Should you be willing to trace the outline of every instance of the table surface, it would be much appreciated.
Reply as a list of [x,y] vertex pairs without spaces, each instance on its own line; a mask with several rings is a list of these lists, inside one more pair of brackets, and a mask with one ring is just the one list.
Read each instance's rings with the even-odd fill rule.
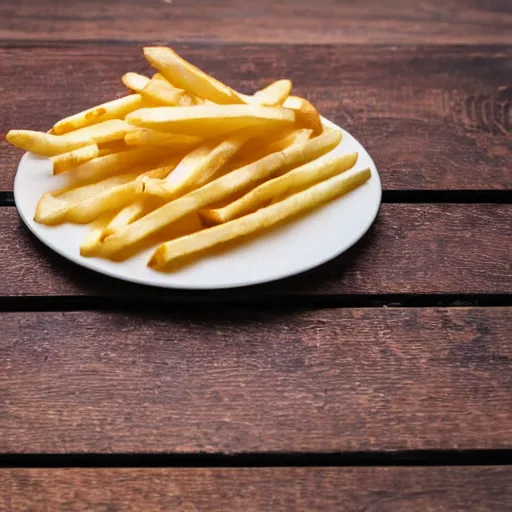
[[[2,315],[0,350],[0,510],[287,511],[509,510],[512,502],[512,220],[512,5],[509,0],[282,1],[88,0],[73,1],[3,0],[0,5],[0,168],[0,304]],[[149,72],[141,56],[141,44],[167,43],[218,78],[247,93],[279,77],[292,78],[296,92],[312,100],[323,115],[346,128],[366,146],[381,173],[384,189],[382,210],[370,232],[346,254],[313,271],[276,283],[225,292],[156,291],[108,279],[72,265],[41,245],[22,224],[13,205],[12,184],[20,152],[5,143],[3,136],[9,128],[47,129],[60,118],[121,93],[119,78],[126,71]]]

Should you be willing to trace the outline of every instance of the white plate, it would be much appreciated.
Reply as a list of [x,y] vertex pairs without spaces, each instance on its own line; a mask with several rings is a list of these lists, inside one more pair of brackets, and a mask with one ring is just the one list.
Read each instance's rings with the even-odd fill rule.
[[[298,219],[217,255],[200,258],[195,262],[172,273],[161,273],[146,267],[152,248],[124,262],[115,262],[98,258],[84,258],[79,253],[79,246],[88,231],[88,226],[65,224],[57,226],[46,226],[33,221],[36,205],[42,194],[65,186],[66,175],[52,176],[52,163],[47,159],[28,153],[21,158],[14,184],[14,197],[19,214],[30,230],[45,244],[62,256],[82,266],[113,277],[137,283],[168,288],[195,289],[213,289],[237,287],[268,282],[300,273],[322,264],[344,252],[363,236],[375,219],[381,202],[381,182],[376,168],[371,158],[362,145],[343,129],[343,140],[331,154],[360,153],[355,168],[371,168],[372,176],[367,183],[346,195]],[[336,127],[332,122],[323,119],[324,125]]]

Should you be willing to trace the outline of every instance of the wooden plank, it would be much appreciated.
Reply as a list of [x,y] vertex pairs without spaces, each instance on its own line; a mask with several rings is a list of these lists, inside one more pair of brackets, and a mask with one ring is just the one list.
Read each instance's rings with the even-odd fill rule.
[[[277,78],[286,76],[294,81],[296,92],[310,98],[324,115],[347,129],[367,147],[382,175],[384,189],[510,189],[512,181],[512,128],[510,114],[512,87],[510,83],[512,48],[454,47],[378,47],[198,45],[192,48],[178,45],[184,56],[241,90],[250,92]],[[128,70],[148,72],[139,47],[130,45],[112,46],[99,45],[56,48],[0,48],[0,58],[4,71],[2,116],[0,120],[0,136],[13,127],[46,130],[59,118],[123,94],[120,78]],[[0,137],[0,190],[11,190],[13,178],[21,152],[11,147]]]
[[198,0],[191,2],[167,0],[147,2],[142,8],[137,0],[112,1],[90,0],[76,0],[68,5],[37,0],[4,0],[0,6],[0,39],[61,40],[102,40],[106,39],[146,41],[172,38],[183,41],[237,42],[330,43],[336,44],[371,43],[381,44],[418,43],[491,44],[512,42],[510,30],[512,15],[509,2],[505,0],[480,1],[468,0],[427,0],[420,3],[400,0],[384,4],[378,0],[363,0],[358,2],[321,0],[315,2],[290,0],[275,2],[271,0],[260,0],[256,3],[249,0],[226,1]]
[[507,467],[472,467],[392,468],[302,468],[172,469],[5,469],[0,476],[0,508],[5,512],[28,510],[75,511],[95,510],[100,511],[128,510],[133,511],[145,511],[210,512],[232,510],[286,512],[291,511],[319,511],[334,510],[348,512],[354,511],[457,510],[501,511],[508,510],[512,497],[512,471]]
[[510,332],[512,327],[512,308],[420,308],[332,309],[309,311],[211,308],[207,310],[192,308],[155,313],[76,312],[4,313],[2,317],[2,343],[0,347],[0,416],[2,420],[1,453],[67,453],[74,452],[163,453],[338,452],[431,449],[512,449],[512,385]]
[[[454,294],[509,293],[512,288],[512,277],[510,261],[512,205],[487,205],[383,204],[374,225],[361,241],[341,256],[309,272],[275,283],[217,293],[186,292],[177,290],[159,291],[158,299],[172,299],[180,301],[187,299],[255,299],[262,297],[386,294]],[[155,299],[154,290],[112,279],[89,271],[69,262],[41,244],[25,227],[14,208],[0,208],[0,296],[9,297],[38,296],[78,296],[124,298],[145,297]]]

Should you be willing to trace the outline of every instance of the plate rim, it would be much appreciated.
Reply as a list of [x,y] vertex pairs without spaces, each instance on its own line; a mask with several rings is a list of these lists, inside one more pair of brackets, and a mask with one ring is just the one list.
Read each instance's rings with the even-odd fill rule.
[[99,268],[94,264],[95,258],[85,258],[79,255],[71,255],[47,239],[36,229],[32,219],[28,218],[19,206],[18,202],[17,184],[19,179],[21,163],[31,153],[27,152],[21,157],[15,174],[13,188],[14,201],[18,214],[32,234],[41,242],[59,255],[72,263],[102,275],[130,283],[163,289],[188,290],[221,290],[250,287],[278,281],[300,275],[325,264],[341,255],[363,238],[375,221],[382,203],[382,184],[378,170],[371,156],[363,145],[347,130],[337,125],[331,121],[321,116],[322,123],[331,128],[340,129],[352,137],[356,143],[364,149],[372,166],[372,178],[378,186],[378,199],[374,204],[373,211],[364,227],[358,236],[339,247],[336,252],[318,260],[313,263],[300,266],[300,268],[288,272],[267,276],[263,279],[253,279],[249,278],[242,282],[219,284],[186,284],[159,282],[149,282],[143,278],[121,275],[109,269]]

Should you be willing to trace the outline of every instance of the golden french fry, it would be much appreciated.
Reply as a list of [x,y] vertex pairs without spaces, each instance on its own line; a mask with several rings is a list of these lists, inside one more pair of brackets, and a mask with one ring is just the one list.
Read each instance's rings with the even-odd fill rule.
[[142,108],[127,115],[126,120],[132,124],[161,131],[213,138],[251,126],[259,127],[274,128],[280,125],[291,125],[295,120],[294,110],[281,107],[265,107],[250,105],[199,105],[190,107],[168,107]]
[[[307,129],[293,129],[292,131],[286,130],[283,136],[276,140],[275,136],[271,138],[264,137],[258,141],[251,140],[245,145],[241,154],[228,164],[222,172],[225,174],[234,170],[245,166],[273,153],[280,151],[294,144],[303,144],[310,138],[311,130]],[[263,141],[263,144],[258,143]]]
[[91,145],[82,147],[67,153],[51,157],[49,158],[53,163],[53,170],[54,174],[58,174],[67,171],[99,156],[100,152],[97,144],[93,144]]
[[141,198],[126,206],[117,213],[104,228],[98,239],[100,241],[123,228],[142,215],[146,208],[146,198]]
[[151,195],[155,195],[171,199],[200,186],[211,180],[216,174],[242,147],[251,135],[251,131],[243,130],[234,134],[221,142],[211,142],[204,144],[185,156],[175,169],[164,180],[147,179],[144,183],[144,192]]
[[127,72],[121,79],[123,84],[129,89],[135,92],[140,93],[144,88],[150,82],[150,78],[140,74],[133,72]]
[[320,115],[314,106],[309,101],[304,98],[293,96],[289,96],[284,103],[283,106],[291,109],[295,111],[297,124],[302,127],[307,128],[311,128],[313,131],[313,136],[320,135],[323,131],[323,127]]
[[101,122],[114,119],[123,119],[128,113],[142,107],[142,97],[138,94],[132,94],[101,104],[58,121],[52,128],[52,133],[56,135],[62,135],[75,130],[100,123]]
[[265,106],[281,106],[290,94],[293,85],[291,81],[286,79],[284,80],[280,80],[273,83],[261,90],[256,92],[253,97],[257,102],[259,104]]
[[104,213],[112,210],[116,210],[135,200],[142,192],[141,183],[137,175],[133,176],[129,182],[113,187],[78,204],[71,206],[66,213],[65,218],[67,222],[82,224],[88,223]]
[[101,180],[111,176],[115,175],[132,167],[140,165],[151,165],[151,163],[156,163],[169,156],[170,152],[165,148],[144,147],[107,155],[93,159],[73,169],[70,173],[70,184],[76,186],[83,184]]
[[201,143],[204,140],[200,137],[160,132],[149,129],[140,128],[129,133],[125,136],[124,142],[129,146],[163,146],[186,150]]
[[168,203],[137,220],[118,232],[106,238],[102,245],[102,256],[110,257],[156,232],[187,214],[198,211],[237,192],[245,190],[254,184],[276,173],[280,168],[291,165],[299,165],[312,160],[326,153],[338,145],[342,137],[341,132],[331,130],[303,144],[295,144],[277,153],[269,155],[254,163],[225,175],[183,196]]
[[101,241],[101,237],[105,228],[109,223],[115,214],[115,212],[110,211],[99,217],[91,223],[91,228],[80,246],[80,254],[84,256],[94,256],[99,245]]
[[185,90],[173,87],[161,74],[156,73],[141,91],[141,95],[159,105],[182,106],[189,106],[194,104],[194,101],[190,95],[189,96]]
[[252,96],[241,95],[247,104],[254,104],[264,106],[281,106],[289,96],[292,88],[292,82],[289,80],[279,80],[274,82],[265,88],[258,91]]
[[119,140],[112,141],[106,143],[98,144],[99,152],[99,156],[105,156],[110,154],[117,153],[131,149],[135,149],[133,147],[129,147],[125,142],[123,138]]
[[252,212],[271,203],[278,197],[292,194],[349,169],[354,165],[358,156],[356,152],[342,156],[336,156],[326,155],[292,170],[285,174],[265,182],[233,202],[221,208],[201,210],[200,214],[204,219],[216,223],[223,223]]
[[292,195],[282,201],[266,207],[248,215],[196,233],[167,242],[159,246],[149,261],[148,265],[157,270],[163,271],[172,263],[181,258],[225,242],[263,230],[302,213],[315,208],[356,188],[366,182],[371,176],[370,168],[363,170],[351,170],[325,180],[303,191]]
[[6,139],[10,144],[23,150],[32,152],[39,155],[46,156],[53,156],[72,151],[81,147],[94,144],[96,142],[90,137],[85,140],[71,140],[65,136],[57,136],[52,134],[28,130],[11,130],[6,134]]
[[75,205],[66,213],[66,219],[68,222],[81,223],[85,223],[89,222],[105,212],[113,209],[117,210],[136,200],[142,196],[142,184],[145,177],[157,179],[164,177],[175,168],[178,160],[176,160],[170,164],[147,171],[141,174],[137,172],[132,180],[119,186],[110,188],[89,198],[80,204]]
[[49,225],[64,222],[69,211],[76,205],[81,205],[86,201],[92,198],[96,197],[117,187],[133,180],[138,176],[134,173],[127,173],[106,179],[100,182],[76,188],[68,188],[58,191],[44,194],[38,202],[34,219],[36,222]]
[[204,72],[182,58],[175,52],[169,48],[163,47],[146,47],[143,49],[144,55],[151,65],[157,69],[160,73],[174,85],[187,91],[192,93],[201,98],[207,99],[219,104],[240,104],[245,102],[237,92]]
[[[153,248],[163,242],[177,238],[196,232],[204,227],[198,213],[193,213],[186,215],[171,225],[167,226],[161,231],[148,237],[136,244],[128,248],[121,253],[115,255],[112,259],[119,261],[126,259],[135,255],[142,251]],[[85,251],[80,253],[83,256],[102,256],[103,240],[108,227],[100,234],[95,233],[94,240],[91,233],[90,242],[85,247]],[[147,207],[143,210],[147,211]]]
[[137,218],[161,205],[161,201],[157,202],[153,199],[143,198],[135,201],[122,208],[121,210],[108,212],[97,219],[93,221],[91,230],[80,247],[80,254],[84,256],[94,256],[100,254],[102,240],[109,235],[124,227]]
[[175,167],[175,163],[170,165],[151,170],[141,175],[137,172],[130,172],[109,178],[100,182],[72,189],[67,188],[63,190],[43,195],[37,206],[34,220],[43,224],[55,224],[66,222],[82,224],[90,222],[106,212],[121,208],[141,195],[143,189],[142,180],[143,176],[158,178],[164,177]]
[[275,141],[270,143],[261,149],[267,154],[274,152],[280,151],[289,146],[293,144],[300,143],[305,143],[309,140],[311,136],[312,130],[308,129],[298,129],[283,137]]
[[81,147],[122,139],[125,134],[138,128],[122,120],[115,119],[106,121],[70,132],[63,135],[55,135],[42,132],[26,130],[12,130],[7,133],[6,140],[11,144],[21,149],[35,153],[44,156],[53,156],[72,151]]

